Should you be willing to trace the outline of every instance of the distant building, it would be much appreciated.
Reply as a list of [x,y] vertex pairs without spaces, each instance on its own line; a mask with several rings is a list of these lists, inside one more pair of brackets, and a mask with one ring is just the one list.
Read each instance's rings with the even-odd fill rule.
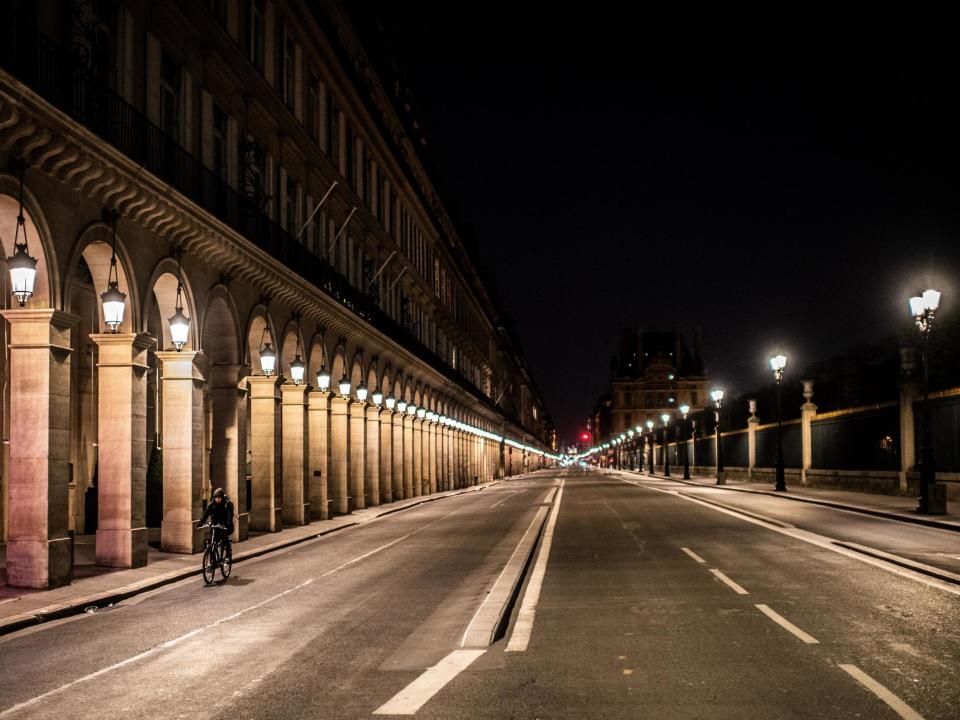
[[681,331],[648,331],[622,328],[619,333],[617,355],[612,359],[610,389],[601,399],[594,413],[595,427],[609,426],[608,434],[622,432],[651,420],[659,424],[661,414],[678,415],[680,405],[689,405],[692,412],[705,408],[709,402],[709,383],[700,349],[700,328],[694,332],[693,346],[689,347]]

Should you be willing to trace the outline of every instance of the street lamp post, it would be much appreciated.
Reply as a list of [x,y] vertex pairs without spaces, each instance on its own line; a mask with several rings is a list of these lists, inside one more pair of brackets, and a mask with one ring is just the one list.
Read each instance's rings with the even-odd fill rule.
[[688,405],[681,405],[679,409],[682,416],[682,439],[677,443],[680,448],[679,442],[683,443],[683,480],[690,480],[689,465],[689,454],[687,445],[688,435],[687,418],[690,408]]
[[711,394],[711,399],[714,401],[716,409],[716,485],[724,485],[725,481],[722,448],[722,405],[725,392],[721,389],[715,389]]
[[669,456],[669,424],[670,416],[665,413],[660,416],[663,423],[663,436],[664,440],[663,444],[664,462],[664,473],[665,477],[670,477]]
[[648,429],[647,442],[648,440],[648,474],[653,475],[654,471],[654,432],[653,434],[654,422],[651,420],[647,420],[646,425]]
[[781,390],[783,373],[787,363],[787,357],[780,354],[771,358],[769,362],[775,376],[777,385],[777,445],[775,467],[775,491],[786,492],[782,438],[782,413]]
[[919,462],[920,470],[920,494],[917,511],[926,514],[942,514],[946,512],[946,503],[945,492],[937,487],[934,449],[928,399],[929,387],[928,343],[935,314],[939,306],[941,294],[938,290],[928,289],[920,296],[909,298],[910,309],[921,336],[921,353],[923,368],[923,394],[921,408],[921,429],[920,434],[921,442]]

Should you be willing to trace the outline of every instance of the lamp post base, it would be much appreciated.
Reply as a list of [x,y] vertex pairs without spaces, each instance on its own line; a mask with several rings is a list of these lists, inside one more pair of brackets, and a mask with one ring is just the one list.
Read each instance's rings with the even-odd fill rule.
[[718,471],[715,485],[726,485],[726,480],[725,471]]
[[946,483],[938,482],[921,484],[921,493],[918,501],[917,512],[924,514],[939,515],[946,514],[947,510],[946,491]]

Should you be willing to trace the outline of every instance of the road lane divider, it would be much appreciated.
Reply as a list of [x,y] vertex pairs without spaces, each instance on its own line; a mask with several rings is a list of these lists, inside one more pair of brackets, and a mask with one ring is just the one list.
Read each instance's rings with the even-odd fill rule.
[[489,647],[497,638],[497,634],[505,619],[536,545],[536,541],[547,515],[547,508],[540,507],[505,565],[468,624],[461,639],[460,647],[465,648]]
[[563,495],[563,480],[557,490],[540,546],[535,565],[529,579],[511,636],[506,648],[506,652],[522,652],[527,650],[531,636],[536,613],[551,549],[553,535]]
[[428,669],[374,712],[375,715],[413,715],[428,701],[478,658],[487,652],[483,649],[459,649],[453,651],[436,664]]
[[922,716],[897,696],[880,683],[853,664],[841,664],[838,666],[865,687],[885,703],[904,720],[925,720]]
[[898,558],[899,562],[894,562],[888,558],[897,557],[886,553],[887,559],[882,558],[881,551],[875,550],[869,555],[862,550],[855,551],[843,546],[840,541],[809,531],[794,528],[780,527],[767,520],[749,516],[735,510],[724,508],[698,498],[624,478],[623,482],[646,490],[673,496],[715,511],[813,545],[875,567],[899,576],[940,590],[955,596],[960,596],[960,582],[954,574],[932,568],[927,572],[921,572],[910,567],[909,563],[914,562],[903,558]]
[[818,640],[795,625],[765,604],[757,604],[754,606],[762,612],[762,613],[806,644],[819,644]]
[[681,550],[693,559],[700,564],[706,564],[706,561],[696,553],[686,547],[681,547]]
[[746,595],[750,593],[718,569],[713,568],[709,571],[721,581],[733,590],[740,595]]

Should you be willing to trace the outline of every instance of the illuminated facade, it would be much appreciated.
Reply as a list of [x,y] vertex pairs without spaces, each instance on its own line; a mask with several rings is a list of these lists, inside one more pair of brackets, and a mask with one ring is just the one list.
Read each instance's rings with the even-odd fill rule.
[[[0,33],[0,169],[0,225],[3,255],[13,255],[20,193],[19,160],[25,161],[23,201],[29,253],[38,260],[35,290],[22,308],[13,297],[4,271],[0,424],[5,442],[0,477],[0,512],[9,584],[48,588],[71,580],[71,533],[95,533],[98,563],[129,568],[146,562],[147,541],[174,552],[196,552],[201,538],[193,526],[212,487],[224,485],[239,510],[238,541],[250,530],[273,531],[373,505],[521,472],[546,462],[536,451],[556,441],[545,408],[418,155],[421,138],[405,105],[403,85],[374,68],[344,8],[334,0],[315,3],[262,0],[194,2],[15,2]],[[126,305],[116,333],[106,325],[104,295],[112,278]],[[189,322],[182,349],[170,320],[180,311]],[[323,369],[331,376],[329,391],[318,387]],[[276,352],[275,370],[267,373],[270,349]],[[302,362],[305,381],[293,382]]]

